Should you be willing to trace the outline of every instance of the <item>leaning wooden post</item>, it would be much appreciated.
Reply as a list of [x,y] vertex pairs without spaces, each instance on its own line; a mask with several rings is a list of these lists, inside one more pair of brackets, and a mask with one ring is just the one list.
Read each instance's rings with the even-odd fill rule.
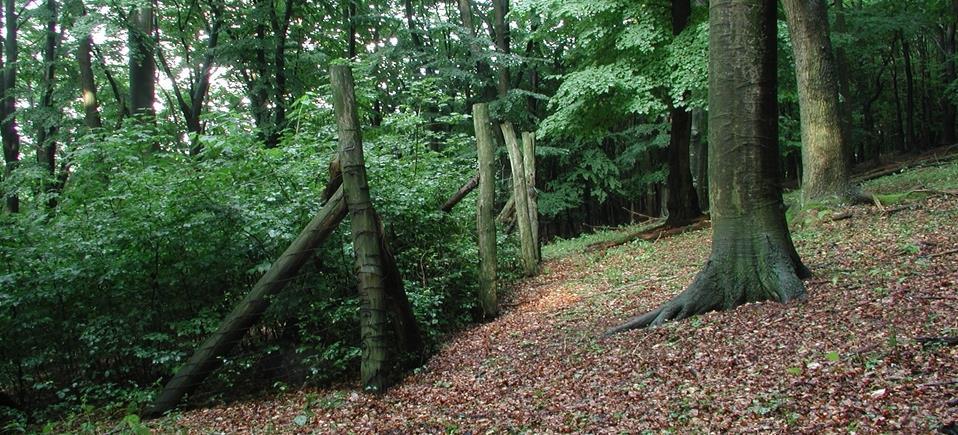
[[522,132],[523,154],[525,176],[527,185],[529,214],[532,237],[534,244],[537,263],[541,262],[541,241],[539,235],[539,224],[537,198],[536,183],[535,144],[535,137],[533,133],[529,132]]
[[270,297],[280,292],[297,273],[303,264],[313,257],[316,249],[332,234],[347,213],[343,198],[343,189],[339,187],[315,216],[262,277],[255,284],[248,294],[234,308],[220,324],[217,330],[198,347],[190,358],[176,373],[159,394],[151,406],[144,414],[149,417],[158,417],[175,407],[183,396],[195,390],[205,378],[221,364],[220,357],[228,353],[237,343],[241,341],[248,331],[262,316],[270,304]]
[[496,228],[494,220],[495,180],[494,155],[495,145],[490,122],[487,104],[481,103],[473,106],[474,125],[477,143],[479,167],[479,194],[477,210],[477,223],[479,243],[480,263],[479,286],[479,298],[481,307],[486,318],[493,318],[498,311],[496,288],[497,284],[496,273]]
[[381,257],[379,231],[377,217],[371,203],[365,169],[361,135],[354,93],[354,83],[350,67],[343,65],[332,65],[330,69],[331,85],[338,129],[341,167],[345,200],[350,218],[352,236],[356,260],[355,265],[359,283],[358,288],[361,301],[360,318],[362,345],[361,377],[365,390],[377,392],[382,391],[388,383],[387,308],[384,284],[385,276]]
[[538,268],[537,256],[531,227],[527,186],[523,158],[513,126],[508,122],[503,122],[500,126],[505,140],[511,166],[512,180],[516,211],[516,220],[519,232],[521,253],[525,276],[534,276]]

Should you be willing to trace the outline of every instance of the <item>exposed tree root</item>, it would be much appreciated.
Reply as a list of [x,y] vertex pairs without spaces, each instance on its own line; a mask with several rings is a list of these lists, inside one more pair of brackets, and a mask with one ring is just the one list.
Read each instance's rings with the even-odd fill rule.
[[633,318],[620,325],[607,330],[604,335],[608,336],[629,330],[658,326],[670,321],[679,320],[717,310],[729,310],[746,303],[770,300],[784,303],[805,297],[805,289],[801,279],[810,277],[810,271],[786,248],[767,236],[760,236],[752,239],[736,240],[713,251],[711,258],[686,290],[654,310]]

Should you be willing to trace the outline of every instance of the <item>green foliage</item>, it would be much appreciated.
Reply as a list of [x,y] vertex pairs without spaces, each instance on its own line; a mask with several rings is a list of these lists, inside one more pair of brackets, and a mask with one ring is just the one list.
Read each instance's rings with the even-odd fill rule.
[[[147,154],[142,151],[155,143],[164,149],[179,149],[178,138],[148,124],[134,123],[114,132],[91,136],[70,155],[74,171],[55,211],[39,208],[17,215],[3,214],[0,248],[0,389],[26,397],[36,409],[56,402],[47,412],[58,413],[89,403],[123,402],[141,404],[149,401],[157,380],[168,377],[243,295],[318,209],[326,168],[336,146],[329,109],[318,104],[322,96],[314,95],[298,101],[291,120],[295,129],[280,148],[264,149],[254,134],[244,129],[242,120],[219,114],[215,128],[201,139],[204,151],[195,159],[180,153]],[[473,321],[476,311],[474,209],[464,205],[451,214],[439,212],[439,204],[473,171],[470,157],[463,150],[472,146],[461,134],[431,136],[424,119],[411,107],[388,118],[383,127],[369,132],[365,145],[373,202],[382,216],[415,313],[430,343],[436,344],[443,335]],[[321,384],[355,371],[359,358],[358,307],[348,226],[343,224],[285,291],[276,298],[261,325],[243,341],[239,354],[227,358],[212,385],[250,388],[244,379],[275,378],[277,374],[306,373],[293,378]],[[512,240],[503,237],[499,267],[508,277],[517,262]],[[441,152],[429,148],[438,139],[447,146]]]

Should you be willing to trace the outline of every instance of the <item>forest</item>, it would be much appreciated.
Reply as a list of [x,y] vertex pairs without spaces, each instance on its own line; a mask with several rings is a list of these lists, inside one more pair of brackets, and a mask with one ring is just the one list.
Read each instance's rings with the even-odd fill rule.
[[0,193],[0,433],[554,433],[843,432],[958,433],[958,56],[958,0],[2,0],[0,42],[0,131],[4,160]]

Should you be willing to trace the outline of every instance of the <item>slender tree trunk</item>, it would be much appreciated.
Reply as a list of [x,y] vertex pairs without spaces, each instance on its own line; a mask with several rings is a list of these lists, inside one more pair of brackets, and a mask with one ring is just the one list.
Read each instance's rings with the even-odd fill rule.
[[[670,102],[672,106],[670,113],[671,123],[668,157],[667,196],[667,208],[668,212],[667,225],[677,227],[686,225],[701,215],[697,194],[692,181],[690,165],[690,148],[692,129],[692,115],[686,107]],[[691,0],[673,0],[671,4],[671,14],[673,35],[678,36],[687,27],[691,14]]]
[[[834,47],[835,72],[838,84],[839,102],[843,133],[845,137],[844,143],[848,148],[845,153],[850,166],[853,162],[854,154],[853,149],[857,139],[854,135],[852,110],[858,97],[851,92],[849,83],[850,75],[848,57],[843,47],[839,45]],[[846,15],[843,0],[834,0],[835,15],[834,34],[843,35],[847,33]]]
[[[3,67],[3,76],[0,85],[0,125],[0,135],[3,145],[5,165],[4,178],[9,178],[19,164],[20,144],[20,138],[16,123],[16,112],[17,108],[15,92],[18,66],[18,21],[19,17],[16,10],[16,4],[14,0],[4,0],[4,12]],[[14,193],[6,196],[6,210],[12,213],[19,213],[19,197]]]
[[892,42],[892,47],[890,51],[889,57],[891,65],[892,81],[895,109],[896,120],[897,140],[896,147],[899,152],[904,152],[907,148],[907,140],[904,127],[904,119],[901,100],[897,60],[897,44],[898,38],[894,38]]
[[862,110],[864,127],[866,134],[864,142],[863,151],[861,156],[863,161],[878,161],[880,157],[880,147],[881,143],[880,138],[876,137],[876,127],[874,117],[873,105],[878,99],[882,93],[883,87],[881,78],[885,68],[881,68],[875,78],[875,90],[873,94],[863,102],[863,106]]
[[803,170],[802,187],[803,203],[836,197],[842,200],[852,199],[857,195],[850,182],[850,147],[847,143],[848,135],[843,132],[843,116],[839,99],[839,83],[829,35],[827,10],[824,0],[783,0],[793,48],[799,95],[801,125]]
[[700,210],[709,210],[708,179],[708,142],[702,138],[707,138],[708,125],[707,124],[707,113],[702,109],[694,109],[692,116],[693,134],[694,164],[694,168],[696,187]]
[[98,98],[94,72],[92,66],[92,37],[88,34],[81,36],[78,43],[77,58],[82,104],[84,111],[84,119],[86,127],[93,129],[102,128],[102,121],[100,115]]
[[911,49],[909,41],[900,30],[899,35],[901,43],[905,73],[905,84],[906,91],[905,108],[906,148],[910,151],[914,151],[918,148],[916,143],[915,124],[915,103],[914,80],[913,68],[911,58]]
[[720,309],[729,309],[744,303],[770,300],[784,302],[804,297],[804,286],[800,278],[809,274],[795,251],[786,225],[780,183],[778,147],[776,0],[712,0],[710,4],[709,71],[709,158],[713,232],[712,254],[689,288],[662,306],[608,331],[613,333],[662,323]]
[[[952,13],[948,17],[942,36],[943,66],[943,81],[946,85],[954,82],[958,77],[956,73],[956,17],[958,17],[958,0],[952,0]],[[947,145],[955,144],[956,140],[956,106],[946,94],[941,97],[941,103],[943,107],[943,115],[942,142]]]
[[498,314],[497,295],[497,284],[496,268],[497,262],[496,227],[493,216],[495,197],[495,142],[493,138],[487,103],[478,103],[473,108],[473,118],[478,150],[479,172],[479,195],[477,209],[477,225],[480,263],[479,280],[479,301],[485,318],[493,318]]
[[[507,56],[511,53],[510,44],[510,33],[506,16],[509,10],[509,4],[508,0],[493,0],[494,16],[495,44],[499,52]],[[508,92],[510,85],[510,70],[507,62],[499,65],[497,90],[500,97],[504,97]]]
[[356,24],[355,19],[357,11],[356,0],[346,0],[344,5],[345,9],[345,24],[347,35],[347,59],[354,59],[357,54]]
[[919,148],[929,148],[935,141],[934,134],[931,128],[933,124],[932,120],[932,116],[930,88],[929,57],[926,37],[922,36],[919,40],[918,50],[919,60],[919,76],[921,108],[920,138]]
[[[473,57],[479,59],[482,55],[482,48],[477,41],[477,32],[473,23],[472,4],[471,0],[457,0],[457,3],[462,23],[468,34],[472,39],[469,44],[470,51]],[[488,64],[481,60],[476,60],[476,73],[478,78],[481,83],[485,83],[490,77],[491,70]],[[481,87],[482,102],[492,102],[496,97],[496,91],[495,87],[483,85]],[[468,100],[466,106],[470,108]],[[495,133],[494,136],[499,137]]]
[[[43,91],[40,103],[40,107],[45,117],[58,117],[58,110],[54,107],[55,73],[56,52],[59,44],[59,37],[57,30],[58,7],[55,0],[46,0],[45,5],[48,16],[43,53]],[[48,174],[51,180],[47,182],[46,190],[53,188],[55,184],[52,180],[56,171],[56,154],[57,148],[55,137],[59,120],[47,120],[43,122],[38,130],[37,139],[37,162]]]
[[152,3],[133,10],[130,15],[129,57],[130,103],[131,114],[154,116],[156,65],[154,55],[154,41],[152,41],[154,16]]
[[362,146],[362,141],[354,93],[354,81],[349,67],[342,65],[333,65],[330,69],[331,82],[339,135],[341,168],[343,176],[344,196],[349,212],[361,301],[360,318],[362,341],[362,365],[361,370],[362,382],[366,391],[381,392],[390,384],[389,367],[392,356],[390,350],[387,317],[388,310],[385,293],[385,276],[377,216],[370,199]]

